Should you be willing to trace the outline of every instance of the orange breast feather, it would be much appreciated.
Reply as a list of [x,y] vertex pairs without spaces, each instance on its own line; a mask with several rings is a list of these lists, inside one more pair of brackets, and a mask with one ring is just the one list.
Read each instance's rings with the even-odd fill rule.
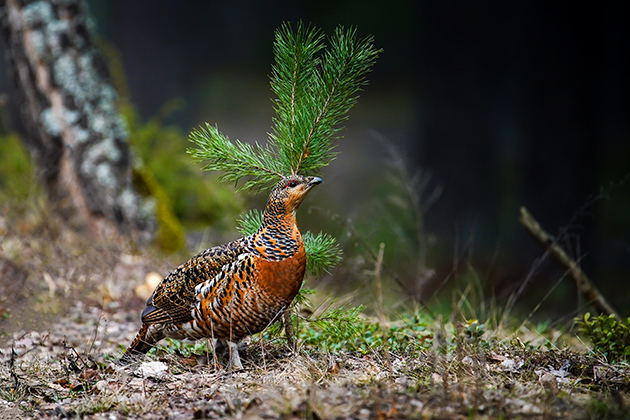
[[306,266],[306,254],[303,246],[300,246],[294,255],[282,261],[271,261],[260,259],[257,263],[257,268],[260,275],[258,279],[258,283],[259,287],[269,294],[283,300],[291,301],[300,289],[305,274]]

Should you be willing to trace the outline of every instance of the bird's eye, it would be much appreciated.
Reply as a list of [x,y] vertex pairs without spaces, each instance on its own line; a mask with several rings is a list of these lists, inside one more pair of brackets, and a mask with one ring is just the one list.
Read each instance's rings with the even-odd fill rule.
[[292,181],[288,182],[285,188],[287,188],[291,187],[292,188],[297,186],[298,184],[298,182],[296,181]]

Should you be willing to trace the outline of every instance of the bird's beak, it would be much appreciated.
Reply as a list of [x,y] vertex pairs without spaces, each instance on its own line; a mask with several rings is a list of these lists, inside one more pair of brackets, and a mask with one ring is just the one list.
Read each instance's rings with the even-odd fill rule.
[[306,186],[307,189],[309,189],[316,185],[323,183],[323,180],[319,177],[312,177],[309,181]]

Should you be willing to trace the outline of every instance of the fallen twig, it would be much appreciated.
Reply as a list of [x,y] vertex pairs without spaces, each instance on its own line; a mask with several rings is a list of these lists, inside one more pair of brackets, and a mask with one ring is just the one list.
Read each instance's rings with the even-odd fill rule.
[[601,293],[582,270],[574,259],[567,255],[557,242],[545,231],[531,214],[525,207],[521,207],[519,222],[549,254],[557,263],[567,270],[569,275],[574,281],[579,291],[595,309],[604,314],[609,315],[613,315],[619,319],[618,314]]

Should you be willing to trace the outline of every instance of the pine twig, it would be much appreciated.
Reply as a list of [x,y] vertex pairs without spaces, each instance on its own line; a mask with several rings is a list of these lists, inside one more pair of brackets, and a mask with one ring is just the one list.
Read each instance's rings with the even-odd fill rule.
[[618,319],[620,319],[618,314],[578,265],[576,261],[568,255],[559,245],[540,225],[537,221],[525,207],[521,207],[519,222],[559,265],[568,271],[569,275],[574,281],[578,289],[587,300],[594,307],[601,313],[608,315],[613,315]]
[[206,171],[222,171],[219,180],[236,185],[241,178],[249,178],[239,189],[260,189],[272,182],[276,182],[284,176],[280,167],[280,163],[276,158],[274,150],[256,144],[252,145],[238,141],[231,142],[228,137],[219,132],[217,127],[206,123],[206,127],[194,128],[190,135],[190,140],[197,145],[197,149],[189,149],[188,152],[195,161],[205,163],[202,169]]

